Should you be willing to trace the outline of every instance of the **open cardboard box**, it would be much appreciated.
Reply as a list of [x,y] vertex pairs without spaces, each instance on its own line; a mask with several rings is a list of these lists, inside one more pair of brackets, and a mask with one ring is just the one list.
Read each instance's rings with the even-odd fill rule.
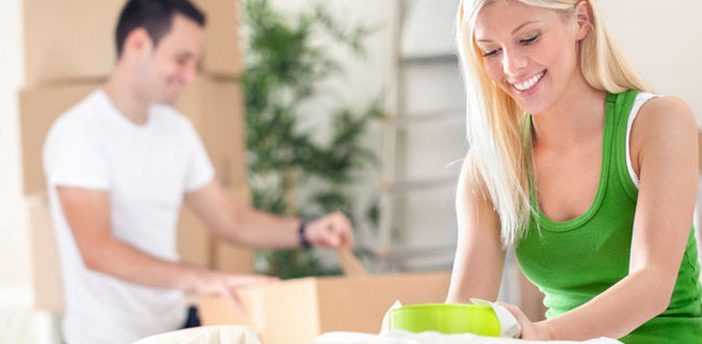
[[317,336],[325,332],[336,331],[345,331],[379,333],[384,314],[397,299],[405,304],[424,303],[442,303],[447,295],[450,276],[450,272],[434,272],[432,273],[411,273],[371,276],[360,274],[342,277],[322,277],[295,279],[267,285],[247,288],[239,291],[247,313],[243,314],[235,310],[230,300],[217,297],[202,297],[199,304],[203,325],[228,324],[244,324],[250,326],[260,337],[263,344],[309,343]]

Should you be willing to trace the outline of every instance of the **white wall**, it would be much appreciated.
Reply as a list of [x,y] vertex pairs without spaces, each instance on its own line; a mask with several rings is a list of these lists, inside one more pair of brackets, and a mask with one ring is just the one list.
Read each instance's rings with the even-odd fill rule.
[[[0,30],[3,34],[0,44],[0,96],[0,283],[0,291],[15,290],[26,290],[30,284],[30,271],[28,230],[24,199],[21,193],[22,180],[21,176],[17,93],[23,81],[23,61],[21,0],[2,0],[0,4]],[[3,301],[0,295],[0,303]]]
[[[330,54],[342,64],[346,71],[345,75],[335,78],[328,83],[324,85],[323,96],[316,100],[313,105],[317,110],[310,110],[319,112],[342,105],[355,104],[359,106],[365,104],[381,91],[391,86],[394,81],[395,51],[395,44],[393,35],[396,0],[356,0],[352,1],[342,0],[330,0],[322,2],[331,10],[333,16],[344,26],[353,27],[361,25],[372,26],[379,25],[379,30],[370,36],[363,42],[367,52],[366,58],[359,60],[337,45],[324,39],[320,39],[318,43],[329,47]],[[272,0],[273,7],[283,13],[291,13],[293,18],[300,13],[313,11],[313,5],[319,2],[307,0]]]
[[[0,343],[53,343],[55,338],[51,338],[51,332],[40,329],[52,327],[52,319],[43,314],[34,314],[31,309],[31,272],[30,243],[26,212],[25,201],[21,193],[22,178],[21,173],[20,139],[17,94],[23,82],[23,58],[21,0],[2,0],[0,4],[0,30],[3,34],[0,44],[0,97]],[[45,326],[39,326],[41,321]]]
[[702,94],[698,83],[702,78],[702,31],[699,16],[702,11],[702,2],[687,0],[618,0],[614,1],[602,0],[599,3],[605,21],[630,62],[652,85],[661,94],[679,96],[686,100],[696,113],[698,124],[702,123]]

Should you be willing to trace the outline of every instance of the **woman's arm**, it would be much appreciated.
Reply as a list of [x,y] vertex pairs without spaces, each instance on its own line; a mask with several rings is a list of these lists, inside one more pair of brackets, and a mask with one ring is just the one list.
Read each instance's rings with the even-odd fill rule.
[[459,180],[456,199],[456,209],[458,220],[458,240],[456,253],[449,291],[446,303],[469,303],[471,298],[480,298],[488,300],[495,300],[499,291],[505,255],[500,238],[500,229],[498,217],[493,208],[483,184],[472,172],[472,154],[469,153],[464,163]]
[[557,318],[537,323],[531,323],[514,307],[509,307],[522,323],[524,339],[562,339],[581,340],[603,336],[617,338],[623,337],[647,321],[664,311],[669,304],[689,235],[695,200],[698,168],[697,135],[694,115],[684,102],[676,98],[664,97],[651,100],[641,109],[632,132],[632,152],[639,169],[640,185],[633,231],[629,271],[626,277],[587,303]]

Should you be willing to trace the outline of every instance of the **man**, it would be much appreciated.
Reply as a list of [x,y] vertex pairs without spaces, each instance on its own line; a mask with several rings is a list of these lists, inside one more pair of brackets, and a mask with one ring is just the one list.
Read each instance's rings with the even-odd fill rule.
[[[178,214],[183,202],[219,237],[253,248],[284,248],[310,244],[332,247],[353,245],[351,226],[343,215],[336,213],[308,223],[296,218],[280,217],[233,205],[215,178],[213,169],[202,143],[190,122],[171,107],[183,87],[195,77],[197,64],[203,49],[204,15],[187,0],[132,0],[126,4],[120,16],[116,32],[118,62],[105,85],[59,118],[50,131],[44,146],[44,166],[53,220],[56,230],[64,278],[66,308],[63,329],[67,343],[127,343],[148,335],[185,327],[187,309],[183,292],[229,296],[237,303],[235,291],[238,287],[270,281],[268,277],[234,275],[181,264],[176,251],[176,231]],[[188,326],[198,324],[197,319],[188,319]]]

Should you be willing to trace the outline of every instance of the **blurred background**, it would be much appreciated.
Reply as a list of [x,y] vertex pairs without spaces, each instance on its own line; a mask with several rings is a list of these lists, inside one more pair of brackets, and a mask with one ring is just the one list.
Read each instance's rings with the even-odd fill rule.
[[[224,104],[211,112],[237,119],[236,125],[245,132],[245,146],[236,158],[246,162],[247,171],[237,173],[229,160],[215,161],[220,178],[240,178],[245,201],[274,212],[312,216],[340,208],[353,218],[359,241],[356,253],[373,273],[450,270],[455,249],[456,223],[453,206],[455,185],[462,157],[467,150],[464,137],[464,91],[453,45],[455,11],[459,0],[268,0],[218,0],[221,11],[214,15],[219,42],[210,42],[213,59],[205,63],[202,82],[191,93],[221,101],[216,95],[229,84],[239,88],[238,104]],[[58,94],[82,95],[101,81],[112,63],[108,58],[88,67],[80,58],[111,56],[113,22],[99,16],[118,10],[124,1],[54,0],[3,0],[0,5],[0,162],[0,343],[57,343],[59,313],[45,298],[59,287],[45,276],[56,273],[36,261],[47,257],[43,239],[36,236],[37,219],[32,211],[43,202],[39,186],[30,183],[41,176],[40,165],[31,163],[31,134],[25,113]],[[631,62],[661,94],[681,96],[691,105],[700,121],[702,100],[697,83],[702,79],[702,30],[697,24],[702,3],[686,0],[620,0],[598,2],[604,19]],[[251,262],[257,271],[277,274],[285,278],[339,273],[334,256],[328,252],[303,252],[211,253],[218,244],[194,232],[189,234],[201,245],[184,254],[200,264],[226,268],[232,260]],[[519,278],[508,259],[501,298],[509,302],[520,303]],[[206,145],[211,154],[230,154],[226,150]],[[67,35],[75,30],[87,33],[82,40]],[[197,128],[208,132],[208,118]],[[60,55],[40,54],[57,50]],[[271,135],[279,145],[269,143]]]

